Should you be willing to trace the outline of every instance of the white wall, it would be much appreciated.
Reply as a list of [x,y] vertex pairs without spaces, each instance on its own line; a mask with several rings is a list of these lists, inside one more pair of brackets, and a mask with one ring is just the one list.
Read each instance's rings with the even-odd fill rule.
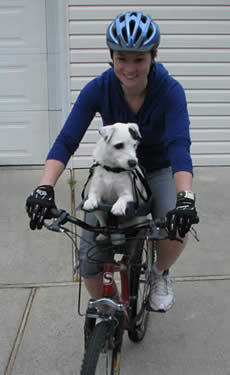
[[[186,92],[191,123],[192,151],[194,165],[230,165],[230,26],[230,4],[229,0],[220,1],[216,0],[183,0],[145,0],[141,7],[139,1],[129,0],[69,0],[69,12],[70,80],[71,104],[75,101],[81,88],[90,80],[101,73],[108,67],[109,55],[106,47],[105,34],[107,26],[115,16],[121,12],[133,9],[140,10],[151,15],[160,26],[162,36],[158,56],[158,61],[162,62],[173,76],[181,82]],[[97,129],[100,124],[100,119],[96,118],[87,132],[82,143],[74,158],[74,166],[88,167],[91,162],[91,152],[98,137]]]

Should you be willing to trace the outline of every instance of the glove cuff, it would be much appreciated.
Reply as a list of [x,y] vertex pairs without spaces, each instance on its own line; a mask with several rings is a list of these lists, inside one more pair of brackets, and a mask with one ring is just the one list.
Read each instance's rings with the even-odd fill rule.
[[52,185],[40,185],[36,188],[46,189],[44,190],[50,191],[54,191],[54,189]]
[[48,194],[48,196],[52,197],[54,200],[55,192],[54,194],[54,189],[52,185],[40,185],[34,190],[36,191],[40,189],[44,191]]
[[182,201],[189,201],[194,203],[196,198],[195,193],[191,191],[181,191],[177,193],[177,203],[181,202]]

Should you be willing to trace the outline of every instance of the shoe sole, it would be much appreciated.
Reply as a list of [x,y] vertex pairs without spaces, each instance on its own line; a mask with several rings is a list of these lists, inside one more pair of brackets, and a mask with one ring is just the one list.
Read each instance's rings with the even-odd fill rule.
[[170,310],[173,306],[175,302],[175,298],[174,297],[171,303],[168,307],[167,309],[158,309],[154,307],[154,308],[150,306],[150,303],[148,303],[147,308],[147,310],[151,312],[151,311],[154,312],[165,313]]

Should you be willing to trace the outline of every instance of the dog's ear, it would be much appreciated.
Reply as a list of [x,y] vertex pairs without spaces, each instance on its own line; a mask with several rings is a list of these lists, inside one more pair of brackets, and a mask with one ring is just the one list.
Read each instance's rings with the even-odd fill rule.
[[99,133],[104,139],[107,143],[109,143],[115,130],[115,127],[112,125],[107,125],[109,126],[104,126],[99,129]]
[[133,123],[129,124],[129,131],[131,135],[134,140],[140,141],[141,139],[142,138],[137,124]]

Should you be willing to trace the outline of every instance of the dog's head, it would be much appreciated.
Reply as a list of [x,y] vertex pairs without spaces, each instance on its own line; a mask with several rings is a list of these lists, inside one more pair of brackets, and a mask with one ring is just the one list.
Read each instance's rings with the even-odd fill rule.
[[99,133],[102,138],[99,142],[94,153],[94,156],[97,161],[105,165],[112,167],[118,167],[126,169],[132,169],[136,167],[137,163],[137,158],[136,153],[137,147],[141,139],[141,135],[139,131],[138,125],[134,123],[116,123],[116,124],[103,127],[99,129]]

